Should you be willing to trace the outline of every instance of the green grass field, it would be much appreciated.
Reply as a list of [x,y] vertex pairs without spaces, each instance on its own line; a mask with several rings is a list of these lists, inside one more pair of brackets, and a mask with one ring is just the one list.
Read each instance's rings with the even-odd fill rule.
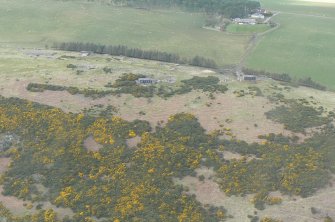
[[270,29],[270,26],[265,24],[251,25],[243,25],[235,24],[231,24],[227,26],[226,31],[227,31],[231,33],[243,33],[247,34],[258,33],[264,32]]
[[232,35],[224,33],[207,30],[202,28],[205,19],[203,14],[182,12],[169,10],[163,11],[151,11],[127,8],[120,8],[96,3],[65,1],[41,0],[0,0],[0,42],[10,44],[14,44],[18,46],[27,45],[40,47],[56,41],[73,41],[90,42],[108,44],[119,44],[146,49],[155,49],[179,54],[185,57],[193,57],[196,55],[212,58],[220,65],[225,65],[236,64],[244,53],[249,37],[249,36]]
[[273,19],[281,25],[276,31],[270,33],[263,37],[246,61],[246,66],[253,69],[277,72],[285,72],[297,77],[310,77],[332,89],[335,89],[335,0],[327,0],[332,3],[319,2],[286,0],[282,1],[268,0],[262,0],[264,7],[282,12]]

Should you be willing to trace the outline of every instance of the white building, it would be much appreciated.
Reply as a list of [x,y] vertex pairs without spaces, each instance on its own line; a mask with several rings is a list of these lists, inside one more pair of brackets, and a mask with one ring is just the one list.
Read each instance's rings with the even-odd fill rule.
[[266,17],[264,15],[259,13],[254,13],[256,14],[252,14],[251,17],[251,18],[256,19],[263,19]]
[[256,19],[250,18],[240,19],[242,18],[236,18],[233,20],[235,23],[242,24],[246,24],[255,25],[256,23]]

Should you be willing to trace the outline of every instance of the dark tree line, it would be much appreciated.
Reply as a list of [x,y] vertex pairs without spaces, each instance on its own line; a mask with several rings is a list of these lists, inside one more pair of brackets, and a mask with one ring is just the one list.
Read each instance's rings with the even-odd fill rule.
[[134,7],[143,7],[147,8],[154,7],[162,7],[160,6],[169,7],[179,7],[187,10],[196,11],[202,11],[208,13],[218,13],[227,17],[231,18],[242,17],[246,16],[254,10],[260,7],[259,1],[247,0],[112,0],[111,2],[114,4],[131,6]]
[[243,71],[245,74],[252,75],[262,76],[266,76],[275,80],[279,81],[288,82],[288,83],[292,82],[292,78],[286,73],[275,73],[267,72],[263,70],[254,70],[246,68],[244,68]]
[[[253,13],[255,9],[260,8],[260,3],[256,0],[83,0],[81,1],[100,2],[112,5],[125,6],[144,9],[159,8],[166,7],[175,8],[179,8],[183,10],[199,12],[204,12],[210,14],[219,14],[225,17],[230,18],[242,18],[248,16],[248,14]],[[68,0],[62,0],[65,1],[70,1]]]
[[305,77],[307,78],[299,79],[298,81],[300,85],[313,88],[321,90],[326,90],[326,87],[318,83],[311,79],[311,77]]
[[111,45],[108,46],[99,44],[90,43],[70,42],[65,43],[55,43],[53,47],[60,50],[69,51],[74,51],[78,52],[83,51],[87,51],[99,54],[106,54],[118,56],[124,56],[142,59],[152,60],[172,63],[185,64],[209,68],[216,68],[217,66],[214,60],[206,58],[200,56],[196,56],[192,59],[183,58],[176,54],[151,50],[144,50],[136,48],[128,48],[127,46],[119,45],[115,46]]

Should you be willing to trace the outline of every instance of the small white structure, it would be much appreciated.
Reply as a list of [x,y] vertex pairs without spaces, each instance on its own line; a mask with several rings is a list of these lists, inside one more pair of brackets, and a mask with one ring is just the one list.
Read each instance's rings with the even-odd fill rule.
[[88,51],[82,51],[80,52],[81,56],[82,57],[86,57],[90,55],[92,53]]
[[243,19],[239,18],[235,18],[233,21],[238,24],[246,24],[255,25],[256,23],[256,19],[252,18],[247,18]]
[[252,14],[251,17],[251,18],[256,19],[264,19],[265,17],[263,14],[259,13],[254,13],[256,14]]

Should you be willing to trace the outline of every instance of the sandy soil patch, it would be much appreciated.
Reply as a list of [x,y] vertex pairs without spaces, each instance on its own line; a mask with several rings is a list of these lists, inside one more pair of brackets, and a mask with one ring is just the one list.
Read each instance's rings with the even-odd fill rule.
[[[281,219],[285,222],[317,222],[322,221],[327,215],[335,219],[335,186],[320,190],[317,193],[310,197],[305,198],[297,197],[290,197],[284,196],[284,201],[281,205],[267,206],[265,210],[259,211],[259,215],[264,216],[270,216]],[[312,214],[311,210],[312,206],[318,210],[318,214]]]
[[137,145],[141,142],[141,138],[140,136],[136,136],[136,137],[128,139],[126,141],[128,147],[133,148],[137,147]]
[[[335,186],[318,191],[315,195],[307,198],[284,196],[279,193],[281,192],[274,192],[270,194],[273,196],[281,196],[283,199],[283,203],[279,205],[267,206],[265,210],[262,211],[256,210],[251,202],[252,195],[247,195],[246,197],[228,196],[220,190],[219,185],[211,179],[214,172],[210,169],[197,169],[197,175],[205,175],[205,180],[201,181],[196,177],[187,176],[182,179],[175,179],[175,184],[181,184],[189,188],[188,194],[195,194],[197,200],[203,204],[210,204],[216,206],[224,206],[227,210],[229,215],[234,216],[226,221],[237,222],[250,222],[248,215],[254,215],[255,210],[260,218],[266,217],[266,216],[280,219],[284,222],[318,222],[323,220],[327,215],[335,219]],[[317,208],[318,212],[317,214],[311,214],[311,207]]]
[[210,70],[204,70],[201,72],[205,74],[209,74],[216,73],[214,71]]
[[24,207],[25,202],[27,204],[28,202],[23,201],[15,197],[10,196],[6,196],[2,195],[3,189],[2,185],[1,187],[0,185],[0,202],[2,202],[6,208],[10,210],[14,213],[19,215],[23,215],[31,212],[31,210],[27,210],[25,206]]
[[243,156],[241,154],[228,151],[223,151],[224,159],[227,160],[232,160],[234,159],[239,160],[243,158]]
[[89,151],[91,151],[95,152],[100,150],[100,149],[104,146],[98,143],[94,140],[93,136],[90,136],[84,140],[84,147]]
[[203,204],[208,204],[216,206],[224,206],[227,210],[228,215],[232,215],[233,217],[226,220],[232,222],[251,222],[247,215],[253,215],[255,210],[253,206],[250,202],[248,197],[238,197],[234,196],[228,197],[220,190],[219,185],[212,180],[205,179],[205,181],[199,181],[199,179],[195,177],[187,176],[181,180],[177,179],[174,181],[178,184],[181,184],[189,188],[188,193],[196,195],[196,199]]
[[[72,210],[68,208],[65,208],[57,207],[49,202],[41,202],[35,203],[33,204],[29,201],[24,201],[13,196],[5,196],[2,194],[3,190],[3,186],[0,186],[0,202],[15,215],[21,216],[29,214],[36,213],[37,211],[35,207],[39,204],[43,204],[43,209],[50,209],[50,208],[54,210],[61,219],[65,216],[73,216],[74,214]],[[32,204],[33,208],[29,209],[27,209],[25,205],[29,205]]]
[[2,157],[0,159],[0,175],[7,171],[8,168],[11,161],[11,160],[10,158]]
[[246,158],[246,161],[250,161],[254,159],[257,159],[257,157],[253,155],[246,155],[244,156],[238,153],[234,152],[227,151],[223,151],[223,158],[226,160],[231,160],[235,159],[236,160],[240,160],[244,158]]

